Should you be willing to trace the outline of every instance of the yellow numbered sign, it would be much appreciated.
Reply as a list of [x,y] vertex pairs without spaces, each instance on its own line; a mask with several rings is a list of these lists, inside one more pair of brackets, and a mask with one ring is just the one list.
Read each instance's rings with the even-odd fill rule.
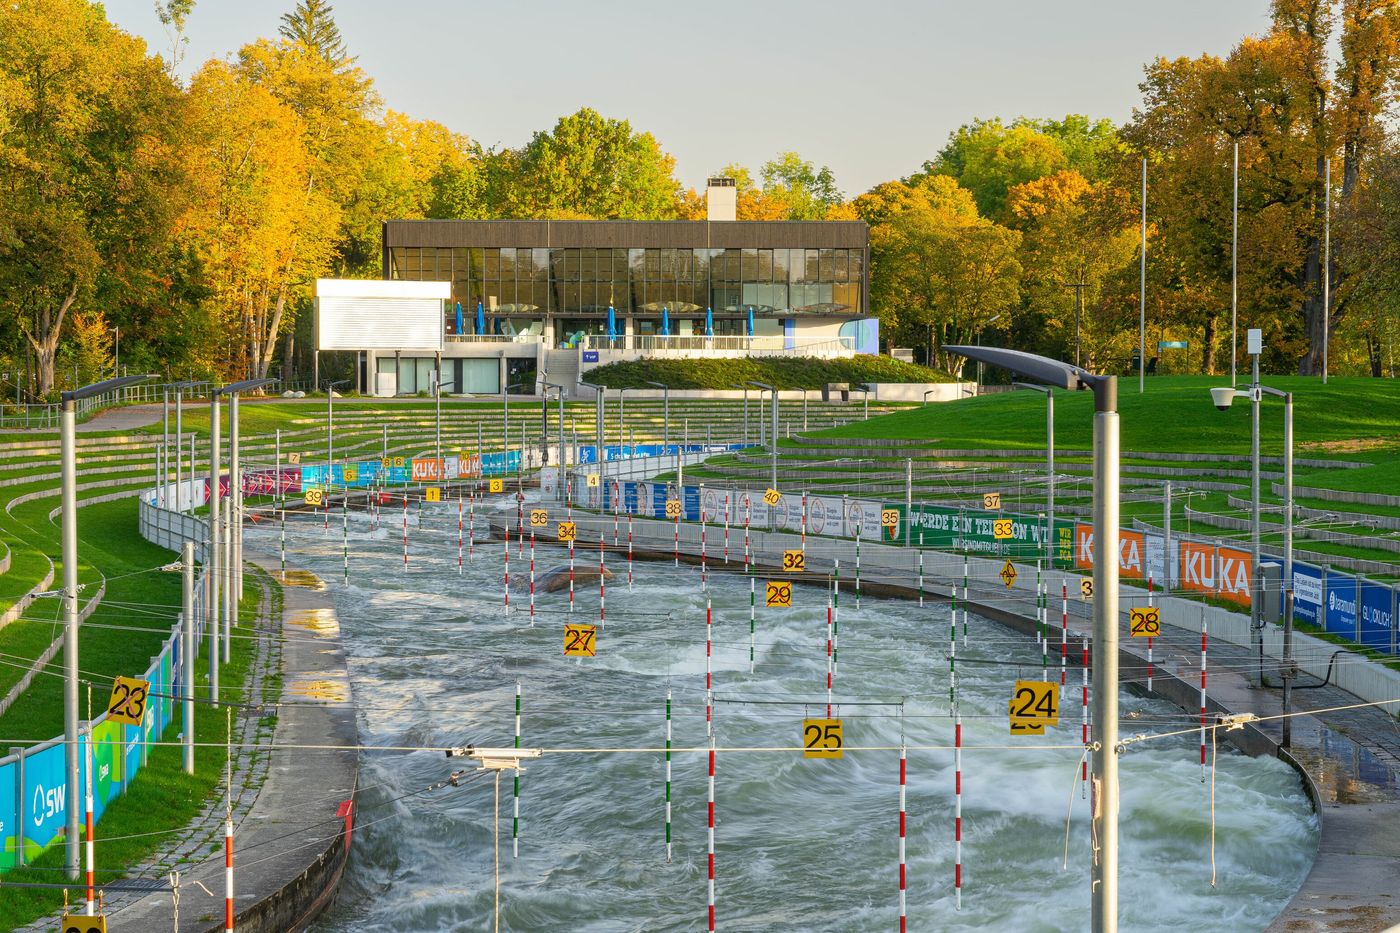
[[894,528],[898,526],[899,522],[899,513],[897,509],[882,509],[881,514],[881,526],[888,528]]
[[596,626],[587,624],[565,624],[564,629],[564,656],[587,657],[594,657],[596,652]]
[[784,551],[783,556],[783,569],[792,572],[805,572],[805,553],[801,550],[793,550],[789,549]]
[[387,470],[391,468],[393,464],[392,462],[392,458],[386,457],[380,458],[380,465],[382,469]]
[[393,467],[398,468],[403,468],[406,462],[404,456],[396,456],[392,458],[393,460]]
[[1017,577],[1017,572],[1015,567],[1010,560],[1007,560],[998,575],[1008,589],[1013,586]]
[[587,474],[587,480],[586,482],[587,488],[598,488],[600,485],[600,475],[593,473]]
[[670,518],[679,518],[681,514],[681,502],[677,499],[671,499],[666,501],[665,506],[665,517]]
[[1043,722],[1036,720],[1028,720],[1019,718],[1015,715],[1016,701],[1014,697],[1008,703],[1009,730],[1011,735],[1044,735],[1045,726]]
[[776,506],[781,499],[781,493],[775,489],[769,488],[764,492],[763,497],[764,502],[770,506]]
[[563,521],[558,523],[557,530],[558,540],[561,542],[568,542],[576,540],[576,523],[572,521]]
[[792,583],[784,581],[767,581],[765,595],[765,606],[770,607],[780,607],[784,608],[791,607],[792,601]]
[[296,465],[300,464],[301,458],[301,454],[298,452],[290,452],[288,456],[289,464]]
[[1130,608],[1130,634],[1134,637],[1160,637],[1160,611],[1159,607]]
[[1037,723],[1052,726],[1058,725],[1058,684],[1047,681],[1038,681],[1016,680],[1012,697],[1011,716],[1014,721]]
[[138,726],[142,723],[145,714],[150,682],[140,679],[119,676],[115,678],[108,707],[108,718],[113,721]]
[[106,917],[101,916],[67,915],[61,918],[60,933],[107,933]]
[[1080,579],[1080,591],[1082,600],[1089,600],[1093,598],[1094,592],[1094,582],[1092,578],[1085,577]]
[[441,492],[440,488],[434,487],[429,487],[425,489],[425,499],[429,502],[441,502]]
[[321,506],[323,503],[323,495],[322,490],[315,488],[311,488],[304,491],[304,504],[314,506]]
[[504,489],[504,481],[501,479],[490,479],[488,483],[488,490],[492,493],[501,493]]
[[548,512],[544,509],[531,509],[529,518],[531,527],[543,527],[547,525],[548,521]]
[[839,759],[843,757],[842,719],[804,719],[803,724],[802,742],[804,758],[816,758]]
[[991,510],[1001,509],[1001,494],[998,492],[992,492],[990,493],[984,493],[982,497],[983,505],[984,509]]
[[1014,538],[1014,524],[1012,519],[995,519],[993,523],[994,538],[998,540],[1004,540]]

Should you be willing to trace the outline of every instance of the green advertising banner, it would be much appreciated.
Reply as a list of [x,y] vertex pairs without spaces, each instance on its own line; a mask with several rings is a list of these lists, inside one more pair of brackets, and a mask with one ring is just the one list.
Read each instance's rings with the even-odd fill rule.
[[[1044,552],[1045,518],[999,511],[926,505],[915,505],[908,515],[902,503],[891,503],[883,508],[898,510],[900,525],[891,535],[886,528],[889,539],[904,541],[904,522],[910,522],[909,537],[911,545],[942,550],[1004,556],[1015,559],[1034,559]],[[1057,519],[1055,523],[1055,563],[1067,566],[1072,562],[1074,521]]]

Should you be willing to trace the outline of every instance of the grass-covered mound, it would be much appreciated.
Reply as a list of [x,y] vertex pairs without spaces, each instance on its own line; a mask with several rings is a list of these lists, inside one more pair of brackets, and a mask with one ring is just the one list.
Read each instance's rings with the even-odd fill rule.
[[739,359],[677,359],[651,358],[611,364],[588,371],[587,381],[611,388],[649,388],[648,381],[661,382],[675,389],[725,389],[747,381],[758,381],[783,389],[820,389],[828,383],[928,383],[953,381],[948,374],[884,356],[859,355],[846,359],[823,359],[808,357],[758,357]]

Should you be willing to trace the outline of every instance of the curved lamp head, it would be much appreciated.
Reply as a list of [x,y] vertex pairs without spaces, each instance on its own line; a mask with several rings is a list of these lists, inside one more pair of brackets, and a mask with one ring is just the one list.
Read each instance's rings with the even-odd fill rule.
[[1222,388],[1213,388],[1210,390],[1212,398],[1216,408],[1221,411],[1227,411],[1231,406],[1237,390],[1232,387],[1226,387]]

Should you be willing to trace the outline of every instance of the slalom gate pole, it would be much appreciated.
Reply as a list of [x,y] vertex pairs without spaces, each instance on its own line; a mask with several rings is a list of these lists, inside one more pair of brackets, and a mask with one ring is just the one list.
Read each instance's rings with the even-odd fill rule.
[[[1088,636],[1084,635],[1082,642],[1082,675],[1081,732],[1081,743],[1088,749],[1090,737],[1089,712],[1089,675],[1090,653]],[[1088,755],[1086,754],[1081,764],[1081,798],[1086,795],[1088,782]]]
[[672,692],[668,689],[666,698],[665,779],[665,837],[667,857],[667,863],[672,862]]
[[402,533],[403,567],[405,572],[407,572],[409,559],[408,550],[407,518],[408,506],[408,499],[406,495],[403,498]]
[[474,562],[474,520],[476,493],[474,489],[470,494],[469,505],[468,549],[468,558],[469,562]]
[[1205,782],[1206,742],[1206,729],[1207,701],[1206,697],[1207,677],[1207,625],[1204,607],[1202,607],[1201,638],[1200,693],[1200,708],[1199,712],[1200,730],[1200,747],[1201,781]]
[[[575,541],[572,537],[569,542],[569,612],[574,613],[575,591]],[[578,532],[575,531],[575,538]]]
[[459,492],[458,501],[459,511],[458,520],[458,563],[459,577],[463,572],[463,501]]
[[918,578],[919,600],[919,607],[923,608],[925,604],[924,565],[924,554],[922,548],[918,552]]
[[1061,672],[1060,682],[1062,689],[1066,686],[1067,664],[1068,612],[1067,583],[1062,577],[1061,662]]
[[832,639],[833,610],[831,593],[828,591],[827,618],[826,663],[826,689],[827,695],[826,718],[830,719],[832,715],[832,688],[833,684],[832,657],[833,652]]
[[750,673],[754,673],[755,653],[755,633],[756,623],[755,618],[756,596],[755,579],[750,576],[750,644],[749,649]]
[[504,566],[503,583],[504,605],[507,610],[509,609],[509,527],[507,521],[504,528]]
[[600,532],[599,549],[599,589],[600,595],[599,622],[600,628],[605,628],[605,535]]
[[899,761],[899,843],[898,847],[899,869],[899,905],[900,933],[907,933],[906,891],[907,887],[906,858],[906,797],[907,775],[907,749],[901,745]]
[[954,884],[955,888],[955,908],[961,910],[962,864],[962,790],[961,771],[962,749],[962,729],[960,713],[955,720],[954,764],[955,776],[955,803],[954,812],[955,862]]
[[628,518],[627,553],[628,567],[628,586],[629,592],[632,591],[633,585],[633,516],[629,511]]
[[[520,787],[520,769],[515,767],[513,786],[513,812],[512,829],[513,857],[518,859],[519,849],[519,809]],[[515,692],[515,724],[514,747],[518,750],[521,746],[521,710],[522,698],[521,683],[517,680]]]
[[859,611],[861,602],[861,588],[860,584],[861,570],[861,556],[862,528],[858,526],[855,544],[855,563],[854,580],[855,608]]
[[724,539],[723,547],[725,564],[729,564],[729,536],[730,514],[730,494],[726,492],[724,498],[725,505],[724,518]]
[[713,703],[712,680],[712,612],[710,600],[707,596],[706,615],[706,673],[705,678],[706,700],[706,724],[707,736],[712,736],[712,717]]
[[[1146,655],[1146,688],[1149,694],[1153,689],[1153,655],[1154,637],[1148,634],[1147,638]],[[1148,589],[1147,604],[1150,609],[1153,604],[1153,578],[1149,573],[1148,580]]]
[[530,536],[529,581],[529,611],[530,623],[533,627],[535,615],[535,537],[534,526],[532,524]]
[[832,658],[833,670],[839,670],[839,559],[834,560],[832,587],[833,613],[833,653]]
[[707,802],[708,818],[708,929],[711,933],[715,930],[715,810],[715,739],[712,734],[709,743],[708,783],[708,798]]
[[348,490],[345,497],[342,502],[342,540],[343,562],[343,583],[348,586]]
[[700,542],[701,579],[702,591],[707,591],[707,564],[706,541],[706,513],[702,505],[700,516],[701,527]]

